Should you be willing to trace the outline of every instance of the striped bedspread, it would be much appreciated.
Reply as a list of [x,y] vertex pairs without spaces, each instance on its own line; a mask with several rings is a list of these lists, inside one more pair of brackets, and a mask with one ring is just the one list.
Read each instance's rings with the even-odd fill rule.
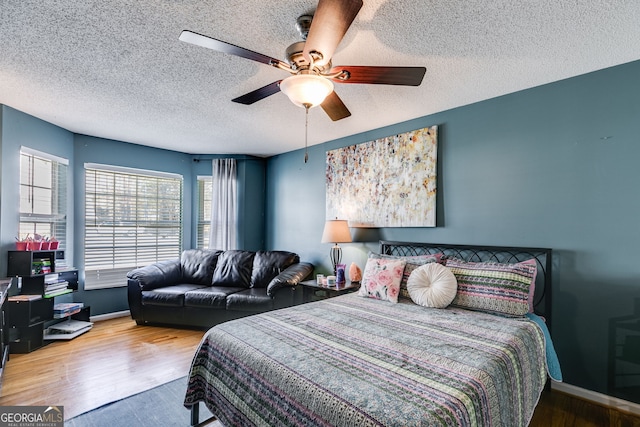
[[393,304],[350,294],[322,301],[257,315],[216,325],[205,335],[193,360],[185,402],[187,407],[202,400],[225,426],[451,426],[527,426],[547,378],[543,332],[529,319],[510,319],[453,308],[442,310],[425,308],[406,301]]

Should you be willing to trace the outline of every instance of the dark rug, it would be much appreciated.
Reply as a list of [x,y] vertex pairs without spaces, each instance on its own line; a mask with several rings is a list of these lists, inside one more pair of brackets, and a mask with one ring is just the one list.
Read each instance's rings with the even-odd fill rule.
[[[102,427],[127,426],[180,426],[184,427],[190,425],[190,411],[183,406],[188,378],[184,377],[115,402],[110,403],[65,421],[65,427]],[[212,416],[204,405],[200,403],[200,422],[206,420]]]

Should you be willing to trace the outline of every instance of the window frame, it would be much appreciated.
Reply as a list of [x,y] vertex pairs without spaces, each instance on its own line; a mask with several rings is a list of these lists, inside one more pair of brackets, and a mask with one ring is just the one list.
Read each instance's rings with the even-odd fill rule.
[[126,286],[126,273],[132,269],[160,261],[179,257],[183,247],[184,231],[184,177],[179,174],[93,163],[85,163],[84,168],[85,200],[84,252],[85,290],[101,289]]
[[196,247],[199,249],[205,249],[209,248],[210,231],[211,223],[212,189],[212,176],[197,176],[197,188],[198,194],[197,201],[198,205],[197,209],[196,242]]
[[[21,145],[19,154],[20,158],[19,195],[20,200],[18,210],[18,239],[25,239],[28,235],[33,237],[36,233],[49,238],[55,237],[59,243],[58,250],[64,250],[67,246],[68,214],[68,189],[69,160],[55,155],[30,148]],[[51,163],[49,186],[37,185],[35,181],[35,159]],[[39,194],[49,193],[48,200],[45,200],[45,204],[49,204],[49,213],[39,213],[35,211],[36,189]],[[23,165],[23,156],[30,157],[27,184],[23,180],[24,176]],[[31,212],[23,211],[23,192],[24,188],[28,189],[27,204],[31,206]],[[38,231],[38,224],[49,224],[47,233],[41,227]],[[26,230],[27,226],[30,230]]]

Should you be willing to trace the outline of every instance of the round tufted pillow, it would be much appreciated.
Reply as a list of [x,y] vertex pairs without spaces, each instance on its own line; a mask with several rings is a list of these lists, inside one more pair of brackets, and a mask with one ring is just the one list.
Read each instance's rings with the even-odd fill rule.
[[407,282],[407,289],[411,298],[416,304],[427,307],[440,308],[445,308],[452,302],[456,295],[457,289],[457,281],[453,273],[446,267],[438,263],[428,263],[414,270],[411,274]]

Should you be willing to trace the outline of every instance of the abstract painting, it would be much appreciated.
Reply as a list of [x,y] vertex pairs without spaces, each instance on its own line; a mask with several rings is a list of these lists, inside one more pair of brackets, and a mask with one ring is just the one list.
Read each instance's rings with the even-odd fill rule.
[[351,227],[435,227],[436,223],[437,125],[425,128],[333,150],[327,151],[326,178],[326,219],[347,219]]

